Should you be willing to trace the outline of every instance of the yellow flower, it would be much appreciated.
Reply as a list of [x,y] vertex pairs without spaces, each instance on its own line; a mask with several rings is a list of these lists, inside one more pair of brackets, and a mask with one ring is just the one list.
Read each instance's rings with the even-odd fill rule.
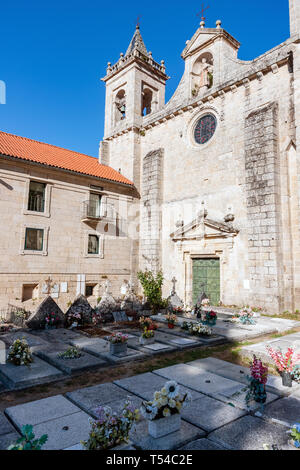
[[163,413],[164,417],[166,417],[170,416],[171,413],[170,412],[169,408],[164,408]]
[[175,408],[176,406],[176,401],[172,399],[169,399],[169,405],[171,408]]
[[160,392],[156,391],[154,394],[154,396],[155,400],[159,400],[161,395]]
[[182,407],[182,404],[180,402],[176,402],[176,407],[178,411],[180,411]]
[[161,392],[163,395],[167,395],[167,390],[164,386],[161,390]]
[[168,398],[164,396],[162,398],[161,396],[160,402],[162,406],[164,406],[168,404]]

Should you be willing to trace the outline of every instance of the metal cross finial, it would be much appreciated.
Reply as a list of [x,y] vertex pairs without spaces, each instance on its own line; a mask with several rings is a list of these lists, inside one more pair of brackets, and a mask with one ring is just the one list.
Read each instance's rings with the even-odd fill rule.
[[204,21],[205,21],[206,18],[204,17],[204,13],[208,8],[209,10],[210,6],[204,7],[204,4],[202,4],[202,9],[197,15],[197,16],[201,16],[201,20]]
[[140,28],[140,20],[142,17],[140,14],[137,18],[137,25],[136,23],[137,28]]

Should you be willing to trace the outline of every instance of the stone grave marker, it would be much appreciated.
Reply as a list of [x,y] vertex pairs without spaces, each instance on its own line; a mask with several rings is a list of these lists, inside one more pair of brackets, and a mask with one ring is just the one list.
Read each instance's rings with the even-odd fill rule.
[[48,296],[40,305],[35,313],[30,316],[26,323],[28,328],[36,330],[45,328],[46,323],[45,319],[47,315],[53,313],[57,316],[58,320],[58,326],[63,328],[65,321],[65,316],[64,314],[52,297]]
[[75,300],[66,313],[66,316],[77,313],[81,314],[84,322],[86,323],[90,323],[92,322],[92,318],[93,310],[86,298],[82,295],[79,295]]

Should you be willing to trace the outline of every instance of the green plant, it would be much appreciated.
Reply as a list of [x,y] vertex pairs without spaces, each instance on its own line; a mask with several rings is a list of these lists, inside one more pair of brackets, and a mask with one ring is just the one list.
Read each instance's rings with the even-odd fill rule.
[[299,449],[300,449],[300,424],[298,423],[295,423],[290,431],[290,434],[292,438],[294,446]]
[[26,425],[22,427],[22,435],[16,442],[16,443],[8,447],[8,450],[41,450],[42,446],[46,443],[48,439],[48,435],[43,435],[39,438],[35,440],[35,435],[33,432],[33,426],[31,425]]
[[141,271],[136,274],[142,286],[145,296],[150,304],[152,309],[154,313],[158,312],[160,308],[164,308],[165,302],[162,298],[162,290],[163,280],[164,280],[162,271],[160,271],[155,275],[150,271],[147,270],[144,272]]
[[99,296],[97,299],[97,304],[100,303],[100,302],[102,298],[102,297]]
[[65,359],[77,359],[81,357],[82,355],[82,353],[75,347],[71,347],[64,352],[58,354],[58,358]]
[[17,366],[25,365],[28,366],[33,362],[33,357],[30,350],[29,346],[25,338],[21,338],[23,339],[16,339],[12,345],[9,350],[8,359],[8,361],[12,363]]
[[82,441],[83,446],[88,450],[103,450],[111,448],[128,441],[130,431],[135,423],[135,422],[139,420],[139,413],[137,409],[135,409],[131,402],[128,399],[119,413],[112,412],[111,408],[99,406],[96,410],[97,420],[92,422],[88,441]]

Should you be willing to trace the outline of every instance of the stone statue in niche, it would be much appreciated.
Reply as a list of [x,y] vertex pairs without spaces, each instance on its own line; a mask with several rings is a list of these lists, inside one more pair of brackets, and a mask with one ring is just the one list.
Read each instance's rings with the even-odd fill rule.
[[192,94],[195,98],[201,89],[208,89],[212,87],[213,83],[213,67],[207,60],[207,58],[203,57],[196,62],[193,69],[192,76]]
[[200,88],[205,87],[210,88],[212,85],[212,79],[213,75],[212,74],[213,70],[212,66],[208,63],[206,58],[202,58],[201,67],[202,68],[200,76]]

